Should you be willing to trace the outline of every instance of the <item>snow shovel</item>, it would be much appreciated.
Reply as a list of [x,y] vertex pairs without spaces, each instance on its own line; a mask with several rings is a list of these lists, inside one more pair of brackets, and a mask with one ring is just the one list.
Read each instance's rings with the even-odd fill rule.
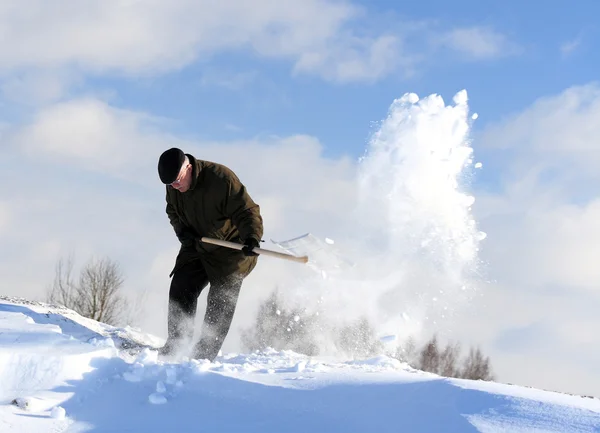
[[345,272],[356,265],[337,252],[333,245],[334,241],[325,237],[324,241],[309,233],[307,233],[289,240],[281,241],[270,240],[275,244],[288,253],[298,256],[309,256],[310,260],[307,263],[313,270],[321,274],[323,278]]
[[[324,242],[310,233],[307,233],[295,238],[283,241],[276,241],[272,239],[270,241],[286,252],[278,252],[266,249],[254,248],[253,251],[262,254],[306,264],[314,271],[318,273],[324,278],[346,271],[355,265],[336,252],[332,246],[334,241],[327,239]],[[210,238],[204,237],[200,239],[204,242],[240,250],[245,246],[242,244]]]
[[[308,256],[298,256],[255,247],[252,251],[260,254],[288,260],[303,263],[308,263]],[[202,237],[201,240],[203,242],[221,246],[233,249],[242,250],[245,246],[245,245],[233,242],[210,238],[206,237]]]

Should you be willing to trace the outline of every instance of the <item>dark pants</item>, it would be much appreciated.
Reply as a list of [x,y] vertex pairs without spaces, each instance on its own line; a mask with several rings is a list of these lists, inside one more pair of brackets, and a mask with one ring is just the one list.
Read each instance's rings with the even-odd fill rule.
[[200,262],[192,262],[182,267],[174,273],[171,283],[169,295],[168,330],[167,351],[175,351],[174,347],[191,341],[194,333],[194,321],[196,313],[198,299],[203,289],[210,285],[200,340],[195,345],[192,357],[196,359],[207,359],[211,361],[217,356],[230,329],[243,279],[243,277],[233,275],[210,280]]

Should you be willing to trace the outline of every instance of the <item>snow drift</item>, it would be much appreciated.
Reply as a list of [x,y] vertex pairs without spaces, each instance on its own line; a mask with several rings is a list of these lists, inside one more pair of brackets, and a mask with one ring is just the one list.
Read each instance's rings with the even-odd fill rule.
[[444,378],[417,370],[385,356],[360,361],[342,362],[324,358],[309,357],[289,351],[268,350],[249,354],[225,354],[212,363],[187,359],[167,362],[159,360],[154,348],[162,343],[159,339],[132,329],[119,329],[86,319],[69,310],[17,299],[0,299],[0,432],[106,432],[125,431],[158,432],[170,431],[187,432],[197,431],[292,432],[320,431],[335,432],[396,431],[417,432],[591,432],[600,431],[600,400],[501,384]]

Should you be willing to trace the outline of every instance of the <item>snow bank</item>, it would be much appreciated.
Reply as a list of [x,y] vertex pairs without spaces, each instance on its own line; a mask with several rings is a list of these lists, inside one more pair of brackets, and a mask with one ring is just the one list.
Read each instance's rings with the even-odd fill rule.
[[[80,320],[74,312],[0,301],[0,431],[36,432],[45,431],[140,431],[144,432],[187,431],[303,432],[310,431],[378,432],[399,431],[422,432],[508,431],[591,432],[600,430],[600,401],[507,385],[442,378],[416,370],[389,357],[341,362],[334,359],[312,358],[289,351],[268,350],[249,354],[227,354],[212,362],[186,359],[166,361],[158,358],[156,351],[123,335],[115,345],[115,329],[92,321]],[[154,337],[137,334],[136,338],[151,342]]]

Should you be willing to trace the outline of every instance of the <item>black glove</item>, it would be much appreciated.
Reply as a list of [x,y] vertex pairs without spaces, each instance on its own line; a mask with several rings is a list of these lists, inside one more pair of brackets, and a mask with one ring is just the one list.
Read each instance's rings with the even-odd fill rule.
[[185,230],[180,233],[177,236],[179,240],[183,247],[194,247],[196,242],[196,239],[195,234],[189,231]]
[[252,251],[254,248],[259,246],[259,241],[258,241],[253,237],[249,237],[244,243],[245,246],[242,248],[242,252],[247,256],[257,256],[258,254]]

